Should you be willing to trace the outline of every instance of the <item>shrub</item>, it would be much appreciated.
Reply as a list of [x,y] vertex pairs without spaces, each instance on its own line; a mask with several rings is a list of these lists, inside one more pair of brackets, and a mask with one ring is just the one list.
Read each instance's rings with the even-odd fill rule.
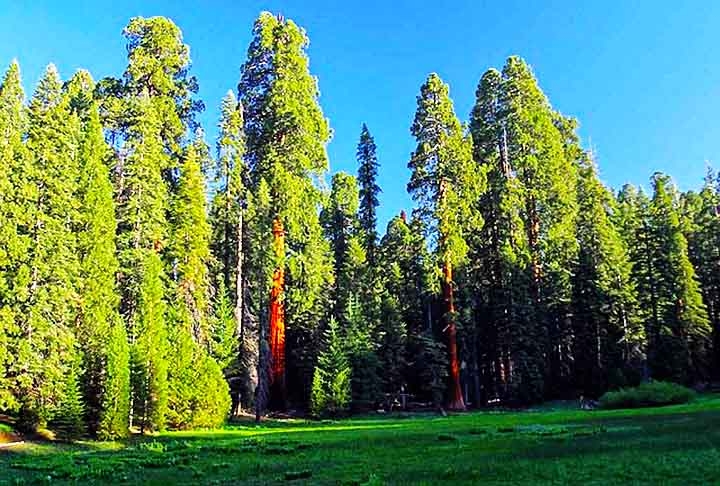
[[605,393],[599,400],[600,408],[608,409],[631,408],[650,407],[686,403],[694,399],[695,395],[694,391],[680,385],[670,382],[655,381],[644,383],[636,387],[622,389]]

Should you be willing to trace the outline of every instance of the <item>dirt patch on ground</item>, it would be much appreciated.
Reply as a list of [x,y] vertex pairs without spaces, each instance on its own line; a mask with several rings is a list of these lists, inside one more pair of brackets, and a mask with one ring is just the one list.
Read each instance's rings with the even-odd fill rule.
[[0,431],[0,444],[12,443],[13,442],[18,442],[22,440],[22,438],[16,434],[12,432]]

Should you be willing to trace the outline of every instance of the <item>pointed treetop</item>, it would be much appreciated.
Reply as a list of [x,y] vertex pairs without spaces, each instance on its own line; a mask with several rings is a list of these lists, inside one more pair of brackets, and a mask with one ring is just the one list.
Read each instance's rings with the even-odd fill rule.
[[51,63],[47,66],[44,74],[37,86],[31,101],[31,109],[39,110],[43,110],[54,107],[60,102],[62,93],[62,83],[57,69],[55,65]]
[[17,60],[13,60],[6,71],[0,84],[0,103],[4,109],[6,102],[12,100],[10,104],[22,105],[24,98],[24,91],[23,91],[20,71],[20,67]]
[[66,94],[70,100],[70,105],[71,109],[82,117],[89,112],[94,103],[93,92],[95,85],[93,78],[87,70],[82,69],[77,71],[65,85],[64,89]]

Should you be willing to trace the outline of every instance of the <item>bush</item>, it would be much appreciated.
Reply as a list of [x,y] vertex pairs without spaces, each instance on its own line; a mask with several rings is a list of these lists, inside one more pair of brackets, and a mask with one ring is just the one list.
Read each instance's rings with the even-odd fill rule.
[[636,387],[622,389],[605,393],[599,400],[600,408],[607,409],[634,408],[660,406],[687,403],[694,399],[696,395],[694,391],[680,385],[670,382],[655,381],[644,383]]

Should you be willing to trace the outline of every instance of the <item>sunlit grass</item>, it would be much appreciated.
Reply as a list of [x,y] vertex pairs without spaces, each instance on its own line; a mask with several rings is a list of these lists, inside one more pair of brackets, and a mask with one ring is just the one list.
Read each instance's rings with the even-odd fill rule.
[[583,411],[575,409],[546,409],[524,412],[479,412],[449,416],[372,416],[318,423],[304,420],[236,423],[219,430],[169,432],[150,437],[136,437],[122,443],[30,444],[0,454],[0,484],[83,482],[97,484],[139,483],[158,484],[270,484],[291,481],[295,484],[435,484],[450,482],[461,484],[627,484],[711,484],[720,478],[720,397],[702,397],[689,404],[638,410]]

